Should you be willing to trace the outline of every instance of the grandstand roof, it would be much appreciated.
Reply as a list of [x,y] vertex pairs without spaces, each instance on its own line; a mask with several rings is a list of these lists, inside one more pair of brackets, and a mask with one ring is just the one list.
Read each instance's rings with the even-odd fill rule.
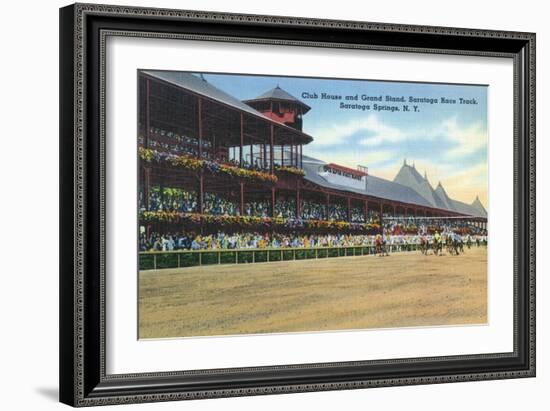
[[318,173],[326,163],[320,162],[320,160],[310,158],[303,155],[303,166],[305,173],[305,178],[310,181],[319,185],[339,190],[343,190],[360,194],[372,196],[406,203],[410,203],[428,207],[432,207],[430,203],[409,187],[387,180],[374,176],[371,173],[367,178],[366,189],[362,189],[331,183],[326,180],[321,176]]
[[471,207],[475,208],[482,213],[486,215],[487,214],[486,210],[481,202],[478,195],[474,201],[471,205]]
[[391,181],[368,174],[366,188],[358,188],[331,183],[318,174],[327,163],[317,159],[303,155],[303,166],[305,173],[305,179],[324,187],[356,193],[394,201],[427,207],[443,209],[477,217],[488,217],[486,212],[478,198],[470,205],[450,198],[440,183],[435,191],[426,179],[419,174],[414,167],[404,165],[398,174],[401,178]]
[[211,84],[204,78],[188,72],[153,70],[142,70],[141,72],[151,77],[153,77],[181,88],[206,97],[210,99],[244,112],[273,124],[295,135],[298,135],[308,143],[312,141],[312,137],[298,130],[271,119],[267,117],[257,110]]
[[441,183],[439,181],[438,185],[435,190],[435,195],[438,200],[443,204],[445,209],[452,210],[454,210],[454,207],[450,198],[447,194]]

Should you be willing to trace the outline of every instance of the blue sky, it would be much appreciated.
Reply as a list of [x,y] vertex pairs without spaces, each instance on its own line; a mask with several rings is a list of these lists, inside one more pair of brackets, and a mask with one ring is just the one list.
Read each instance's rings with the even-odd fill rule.
[[[367,166],[371,174],[393,180],[405,158],[422,173],[426,172],[430,183],[435,187],[440,180],[451,197],[471,204],[478,194],[482,203],[487,204],[487,87],[482,85],[460,85],[352,80],[213,74],[204,74],[205,79],[215,86],[242,100],[253,98],[278,85],[283,89],[310,106],[311,110],[304,116],[303,125],[304,131],[313,137],[314,141],[303,149],[303,154],[355,168],[359,164]],[[394,97],[405,97],[406,102],[362,101],[361,96],[381,96],[385,100],[386,95]],[[348,104],[371,105],[371,110],[347,109],[340,108],[341,102]],[[398,106],[400,111],[374,111],[373,104]],[[415,98],[436,99],[438,104],[409,102],[409,96]],[[342,96],[342,100],[321,99],[321,93]],[[477,104],[460,104],[459,97],[466,100],[475,99]],[[442,104],[441,98],[456,100],[456,104]],[[358,100],[345,101],[345,96],[357,96]],[[409,112],[402,110],[403,105],[409,105]],[[319,98],[309,98],[315,93]]]

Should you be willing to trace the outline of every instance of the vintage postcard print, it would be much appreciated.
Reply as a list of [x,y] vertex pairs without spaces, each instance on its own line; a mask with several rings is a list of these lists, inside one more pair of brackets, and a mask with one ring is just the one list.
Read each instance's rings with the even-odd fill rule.
[[141,70],[138,75],[138,190],[139,316],[138,333],[140,339],[347,330],[397,327],[444,326],[487,323],[487,205],[488,201],[487,122],[487,86],[480,84],[452,84],[344,79],[290,77]]

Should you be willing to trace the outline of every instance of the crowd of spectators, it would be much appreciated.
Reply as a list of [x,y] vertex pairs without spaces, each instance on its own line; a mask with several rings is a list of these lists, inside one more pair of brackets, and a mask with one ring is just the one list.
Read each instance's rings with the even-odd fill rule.
[[441,233],[448,232],[462,232],[477,235],[486,235],[487,230],[475,224],[470,220],[466,219],[452,218],[444,219],[446,218],[414,217],[408,217],[402,216],[400,217],[386,217],[384,224],[384,229],[392,233],[396,234],[411,230],[423,234],[436,231]]
[[214,193],[204,192],[204,203],[203,212],[204,214],[221,215],[238,215],[240,211],[239,206],[236,201],[232,201],[225,198]]
[[296,203],[294,199],[290,198],[291,199],[277,199],[275,206],[275,216],[281,218],[294,218],[296,215]]
[[[256,232],[234,233],[219,232],[211,234],[203,234],[192,232],[168,233],[163,235],[154,232],[147,237],[143,231],[140,236],[140,251],[204,250],[258,249],[273,248],[299,248],[332,247],[375,246],[376,235],[326,234],[280,233],[260,233]],[[433,241],[433,235],[420,234],[408,235],[401,234],[397,235],[385,231],[382,235],[389,252],[396,252],[408,250],[410,245],[419,245],[424,236],[429,241]],[[487,235],[464,235],[463,242],[479,246],[487,243]]]
[[347,207],[342,204],[336,203],[331,203],[329,206],[329,220],[336,221],[348,221],[348,211]]
[[326,217],[326,205],[308,201],[303,199],[301,202],[301,218],[305,220],[324,220]]
[[[167,188],[163,189],[155,188],[150,191],[149,198],[149,211],[176,211],[186,213],[198,212],[198,197],[196,192],[173,188]],[[141,211],[145,211],[145,205],[143,196],[143,192],[140,192],[139,199],[139,207]]]
[[268,217],[272,214],[270,213],[271,206],[270,201],[262,200],[254,201],[246,202],[244,206],[244,216]]
[[[149,211],[168,211],[188,213],[199,212],[198,195],[196,191],[164,187],[153,187],[149,194]],[[215,215],[240,215],[240,208],[236,199],[231,199],[212,192],[204,192],[204,202],[203,213]],[[326,220],[326,204],[301,199],[301,220]],[[271,216],[271,200],[258,199],[245,202],[243,215],[248,216],[266,217]],[[296,202],[292,197],[282,198],[277,199],[275,206],[275,216],[280,218],[291,219],[296,217]],[[333,221],[348,221],[347,207],[339,203],[329,204],[329,219]],[[351,209],[351,223],[365,223],[363,208],[355,207]],[[367,223],[380,222],[377,213],[369,212]],[[139,193],[139,205],[140,211],[145,211],[143,192]],[[398,220],[401,225],[408,222],[405,220]],[[392,223],[398,221],[394,219]]]
[[[198,139],[194,138],[155,127],[151,127],[150,132],[150,137],[148,141],[148,148],[155,149],[161,151],[165,151],[180,155],[184,154],[196,156],[199,151],[199,143]],[[202,149],[204,154],[208,153],[212,145],[209,140],[204,139],[202,142]],[[145,137],[141,133],[138,137],[138,144],[142,146],[145,144]]]
[[[487,231],[469,220],[404,216],[392,216],[384,214],[384,229],[393,234],[409,234],[413,232],[427,233],[435,230],[442,231],[461,231],[479,235],[483,235]],[[149,211],[169,211],[187,213],[194,213],[199,212],[198,192],[174,188],[166,188],[152,187],[149,196]],[[275,209],[275,216],[281,218],[303,222],[307,220],[326,220],[326,204],[301,199],[301,217],[296,219],[296,201],[291,197],[286,198],[282,197],[276,200]],[[240,207],[237,200],[229,198],[210,192],[205,192],[203,200],[203,214],[240,216]],[[271,216],[271,199],[254,199],[245,202],[243,210],[243,216],[267,217]],[[329,208],[329,220],[336,221],[348,221],[348,207],[338,203],[330,203]],[[358,224],[365,223],[364,210],[360,207],[351,207],[351,222]],[[369,210],[367,223],[371,224],[380,222],[378,214]],[[139,201],[140,211],[145,210],[142,191],[140,192]]]
[[[151,127],[150,131],[151,133],[148,142],[148,148],[160,151],[168,152],[179,155],[199,156],[199,140],[195,138],[165,130],[157,127]],[[262,171],[267,171],[271,168],[268,161],[256,151],[256,157],[250,157],[249,145],[243,149],[243,161],[240,165],[237,148],[230,150],[231,157],[227,158],[227,148],[217,153],[211,141],[207,139],[202,139],[202,158],[223,163],[232,165],[251,170]],[[138,135],[138,144],[143,147],[145,143],[145,138],[143,134]],[[220,155],[222,151],[225,155]]]

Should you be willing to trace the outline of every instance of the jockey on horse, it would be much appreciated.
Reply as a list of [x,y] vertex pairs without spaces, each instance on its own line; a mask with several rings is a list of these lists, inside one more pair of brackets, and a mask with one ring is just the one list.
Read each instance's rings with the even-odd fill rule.
[[436,231],[434,236],[433,243],[434,255],[443,255],[439,253],[442,252],[442,240],[440,235],[438,231]]
[[427,237],[425,233],[422,233],[420,240],[420,245],[421,253],[425,255],[427,255],[429,248],[429,242]]

